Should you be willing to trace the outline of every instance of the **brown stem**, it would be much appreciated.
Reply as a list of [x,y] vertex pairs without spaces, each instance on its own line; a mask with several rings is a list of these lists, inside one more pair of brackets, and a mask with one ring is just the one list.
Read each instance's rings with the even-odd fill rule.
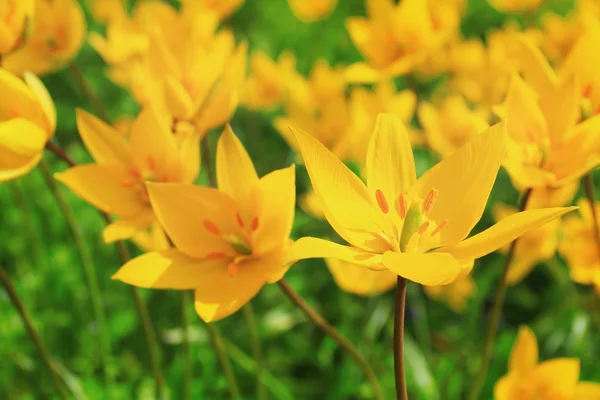
[[213,170],[212,163],[209,146],[208,139],[208,135],[206,135],[202,141],[201,150],[202,148],[202,154],[203,164],[205,165],[209,183],[210,187],[216,187],[216,178],[215,174]]
[[380,386],[374,373],[369,365],[356,348],[343,336],[338,332],[315,310],[306,303],[291,287],[283,278],[278,283],[280,287],[292,302],[319,328],[328,336],[333,339],[336,343],[354,359],[368,379],[374,391],[374,398],[381,400],[383,397]]
[[49,141],[49,142],[46,143],[46,149],[50,151],[60,158],[71,167],[72,167],[76,166],[76,162],[69,156],[66,153],[63,149]]
[[398,276],[397,281],[395,300],[394,327],[394,334],[393,338],[394,348],[395,383],[396,385],[396,396],[398,400],[408,400],[406,381],[405,365],[404,360],[404,331],[405,309],[407,282],[405,278]]
[[98,97],[89,84],[80,68],[72,62],[68,68],[69,72],[79,87],[84,97],[89,104],[97,115],[99,117],[106,122],[111,122],[105,107]]

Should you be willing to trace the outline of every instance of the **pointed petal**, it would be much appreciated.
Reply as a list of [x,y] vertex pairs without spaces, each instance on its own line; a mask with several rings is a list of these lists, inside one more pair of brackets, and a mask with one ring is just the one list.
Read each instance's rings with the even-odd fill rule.
[[396,283],[398,275],[388,270],[378,271],[371,270],[359,265],[354,264],[337,259],[329,258],[324,260],[336,283],[342,290],[355,294],[365,296],[371,296],[383,293],[391,289]]
[[380,81],[383,77],[382,73],[369,65],[363,62],[358,62],[347,66],[345,73],[345,78],[347,82],[352,83],[374,83]]
[[141,232],[150,226],[154,219],[154,215],[151,209],[148,209],[133,217],[129,218],[122,218],[109,224],[103,231],[103,238],[105,243],[111,243],[120,240],[130,239],[136,234]]
[[583,400],[600,400],[600,384],[593,382],[579,382],[576,387],[575,392],[574,399]]
[[548,134],[552,143],[559,143],[566,138],[581,117],[581,94],[579,82],[574,77],[562,83],[546,93],[542,93],[540,100],[540,105],[547,123]]
[[528,142],[534,140],[540,145],[544,139],[548,134],[548,125],[538,102],[538,94],[535,93],[532,88],[525,83],[522,78],[515,73],[512,77],[506,99],[506,113],[507,117],[506,121],[507,133],[514,140],[521,142]]
[[459,278],[466,267],[458,261],[448,254],[434,253],[403,253],[388,251],[383,254],[383,264],[391,271],[402,277],[417,283],[427,286],[432,286],[448,284]]
[[189,120],[194,110],[194,106],[189,94],[178,80],[175,79],[173,75],[169,74],[165,78],[164,84],[165,102],[170,112],[174,118],[182,120]]
[[56,128],[56,111],[54,103],[47,89],[38,77],[28,72],[26,72],[23,77],[25,82],[29,87],[37,100],[44,114],[48,124],[50,135],[52,136]]
[[506,375],[496,382],[494,389],[494,400],[514,400],[517,395],[519,387],[519,377],[512,375]]
[[482,216],[483,212],[501,163],[505,147],[505,125],[501,123],[478,135],[469,143],[462,147],[432,168],[419,178],[417,186],[423,198],[434,188],[438,193],[438,198],[427,217],[439,223],[445,219],[447,222],[440,232],[440,245],[456,243],[465,238]]
[[295,242],[290,249],[286,257],[286,264],[296,262],[300,260],[314,258],[333,258],[374,269],[381,270],[382,259],[381,254],[372,253],[354,247],[341,245],[324,239],[309,237],[303,237]]
[[381,243],[377,233],[381,231],[382,221],[381,214],[375,210],[372,198],[363,182],[355,175],[332,153],[318,141],[302,130],[290,128],[295,136],[314,189],[323,206],[325,215],[330,224],[345,240],[358,247],[384,251],[387,247]]
[[554,72],[542,52],[532,43],[528,39],[524,34],[517,34],[517,40],[515,41],[519,54],[524,77],[527,82],[534,88],[537,93],[541,95],[547,92],[557,85],[558,80]]
[[504,245],[513,241],[530,230],[535,229],[579,207],[559,207],[525,211],[511,215],[501,220],[490,228],[455,245],[444,247],[435,251],[438,252],[448,253],[460,260],[465,259],[476,259],[493,252]]
[[100,164],[114,164],[126,166],[131,166],[131,159],[129,146],[122,134],[106,123],[89,113],[81,109],[76,109],[76,115],[77,125],[79,133],[86,147],[96,162]]
[[12,118],[21,117],[35,123],[48,133],[51,132],[51,126],[38,101],[31,89],[19,78],[3,68],[0,68],[0,89],[2,93],[0,97],[0,112]]
[[220,234],[240,234],[236,217],[237,209],[233,200],[227,195],[215,189],[191,185],[171,183],[147,183],[148,191],[153,208],[158,219],[177,248],[191,257],[202,258],[213,252],[224,252],[228,254],[232,252],[229,244],[222,238]]
[[111,165],[89,164],[74,167],[66,171],[55,174],[55,178],[67,186],[80,197],[94,206],[105,212],[122,217],[133,217],[146,207],[138,191],[126,183],[131,182],[131,176],[128,169],[120,166]]
[[534,385],[538,385],[551,390],[550,393],[557,398],[572,399],[579,379],[580,369],[580,363],[578,359],[574,358],[557,358],[543,362],[538,365],[531,377]]
[[412,187],[416,180],[416,172],[412,149],[406,129],[400,120],[392,114],[378,114],[375,129],[370,141],[367,153],[367,183],[373,197],[377,190],[381,190],[388,202],[392,202]]
[[4,122],[0,122],[0,182],[15,178],[24,174],[31,170],[36,165],[43,154],[44,147],[47,139],[46,133],[37,125],[25,119],[20,118],[16,118]]
[[526,326],[521,326],[519,329],[518,335],[511,351],[509,362],[509,373],[513,373],[519,376],[524,376],[534,369],[538,362],[538,347],[536,338],[533,332]]
[[196,180],[201,168],[201,162],[200,143],[198,135],[195,131],[183,134],[177,133],[177,140],[179,144],[179,152],[183,170],[181,178],[181,183],[192,183]]

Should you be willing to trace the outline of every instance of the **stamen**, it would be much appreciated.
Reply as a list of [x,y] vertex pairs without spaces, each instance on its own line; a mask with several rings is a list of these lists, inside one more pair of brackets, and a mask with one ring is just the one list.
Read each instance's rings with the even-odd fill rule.
[[430,224],[429,221],[424,221],[420,226],[418,230],[419,235],[423,235],[427,230]]
[[258,217],[254,217],[252,221],[251,226],[252,231],[256,231],[259,227],[259,221]]
[[431,236],[432,236],[436,235],[446,224],[448,222],[445,219],[440,222],[431,234]]
[[407,206],[407,202],[406,198],[404,194],[401,194],[398,198],[396,202],[396,210],[402,219],[406,218],[407,211],[408,207]]
[[584,88],[582,94],[583,97],[586,98],[590,98],[591,96],[592,90],[592,86],[591,84],[587,84]]
[[205,258],[207,259],[214,260],[221,259],[226,257],[226,254],[223,252],[211,252],[207,254]]
[[237,264],[233,263],[229,263],[228,266],[228,275],[231,277],[235,276],[237,273]]
[[431,189],[428,194],[423,204],[423,208],[422,209],[423,215],[427,215],[429,213],[436,201],[439,193],[436,189]]
[[376,199],[379,207],[384,214],[387,214],[389,211],[389,207],[386,199],[384,194],[381,190],[377,189],[375,193]]
[[244,228],[244,222],[239,212],[237,212],[236,215],[237,220],[238,224],[241,228]]
[[210,232],[215,235],[220,235],[220,230],[218,226],[212,222],[208,220],[204,220],[203,223],[204,227]]

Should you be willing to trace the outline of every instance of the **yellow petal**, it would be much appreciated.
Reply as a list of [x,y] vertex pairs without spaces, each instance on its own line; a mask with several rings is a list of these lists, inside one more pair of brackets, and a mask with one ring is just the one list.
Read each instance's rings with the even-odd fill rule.
[[367,183],[372,195],[378,190],[382,192],[391,206],[401,194],[408,192],[416,180],[415,166],[412,149],[406,129],[400,120],[392,114],[378,114],[375,129],[370,141],[367,154]]
[[573,398],[579,400],[600,400],[600,384],[592,382],[579,382],[575,389],[575,394]]
[[129,145],[122,134],[106,123],[89,113],[81,109],[76,109],[77,126],[81,137],[86,147],[96,162],[102,164],[113,164],[127,166],[131,166],[131,159]]
[[381,232],[382,221],[381,214],[375,210],[372,198],[363,182],[355,175],[321,143],[302,130],[290,128],[295,136],[314,189],[323,206],[325,216],[334,229],[346,240],[355,246],[375,251],[382,252],[388,248],[377,233]]
[[138,233],[146,229],[152,224],[154,217],[152,210],[148,209],[133,217],[129,218],[122,218],[109,224],[103,231],[103,238],[105,243],[111,243],[119,240],[123,240],[131,238]]
[[509,373],[513,373],[520,376],[524,376],[535,368],[538,362],[538,347],[536,338],[533,332],[526,326],[520,326],[517,338],[512,348],[509,360]]
[[523,34],[517,34],[515,43],[521,58],[521,65],[525,80],[535,89],[538,94],[544,94],[556,86],[558,80],[554,72],[542,52]]
[[191,257],[204,258],[210,253],[219,252],[231,253],[231,247],[221,236],[235,234],[242,238],[236,216],[238,211],[234,202],[229,196],[215,189],[191,185],[171,183],[147,183],[150,199],[156,216],[177,248]]
[[509,216],[501,220],[490,228],[455,245],[446,247],[436,250],[441,252],[448,253],[458,259],[477,259],[494,251],[506,244],[511,242],[530,230],[535,229],[579,207],[559,207],[524,211]]
[[201,165],[201,158],[199,137],[195,131],[180,135],[177,139],[179,146],[179,152],[182,163],[182,168],[181,183],[193,183],[196,179],[200,171]]
[[36,166],[42,156],[47,137],[46,133],[38,126],[32,122],[21,118],[17,118],[4,122],[0,122],[0,182],[6,181],[17,177],[23,175]]
[[487,201],[498,172],[505,148],[505,125],[501,123],[478,135],[469,143],[465,145],[436,165],[419,178],[417,186],[422,196],[426,196],[433,189],[437,190],[438,198],[427,217],[439,223],[444,220],[448,221],[440,232],[440,245],[453,244],[465,238],[482,216]]
[[74,167],[66,171],[55,174],[55,178],[67,186],[79,196],[102,211],[122,217],[132,217],[138,214],[142,209],[146,207],[138,191],[133,186],[126,184],[131,181],[131,176],[129,170],[123,167],[114,165],[87,164]]
[[332,258],[359,265],[376,270],[381,270],[385,268],[382,265],[382,258],[381,254],[369,252],[354,247],[341,245],[324,239],[309,237],[303,237],[294,243],[286,256],[286,264],[295,262],[300,260],[314,258]]
[[201,270],[199,274],[200,281],[195,293],[195,308],[197,313],[204,321],[209,322],[219,320],[232,314],[238,310],[255,296],[265,283],[265,274],[267,267],[261,259],[247,261],[237,266],[237,273],[233,276],[229,275],[226,267]]
[[374,83],[380,81],[383,77],[382,73],[367,64],[363,62],[360,62],[349,65],[346,69],[345,74],[345,78],[347,82],[352,83]]
[[573,78],[562,83],[552,90],[542,94],[540,102],[547,124],[548,134],[552,142],[559,143],[568,135],[581,117],[581,103],[580,86],[577,80]]
[[547,137],[548,133],[548,126],[537,99],[537,94],[515,73],[512,77],[506,100],[506,120],[507,132],[513,140],[524,142],[534,141],[541,145],[543,138]]
[[530,378],[534,386],[540,386],[546,390],[550,389],[553,396],[562,399],[574,399],[575,390],[579,379],[580,365],[579,360],[574,358],[557,358],[539,364]]
[[388,251],[383,254],[383,264],[391,271],[404,278],[423,285],[428,286],[444,285],[452,282],[460,277],[465,267],[461,263],[451,256],[447,254],[437,253],[404,253]]
[[0,97],[0,113],[5,118],[14,118],[21,117],[35,123],[46,132],[51,132],[51,127],[49,122],[33,92],[21,79],[0,67],[0,89],[2,93]]
[[252,196],[253,188],[258,184],[259,179],[251,159],[240,141],[228,125],[223,132],[217,144],[216,157],[216,172],[218,188],[232,197],[240,207],[245,223],[250,224],[253,217],[252,212]]
[[514,400],[517,395],[519,387],[519,377],[514,375],[507,375],[497,381],[494,387],[494,400]]
[[325,260],[328,268],[332,274],[336,283],[342,290],[359,295],[366,296],[371,296],[383,293],[391,289],[396,284],[397,278],[396,274],[387,270],[379,271],[373,271],[362,266],[343,261],[338,259],[329,258]]
[[262,194],[262,202],[261,213],[259,217],[259,225],[254,237],[255,249],[259,254],[264,254],[275,248],[282,248],[287,244],[291,231],[294,218],[296,193],[295,180],[295,166],[293,163],[290,167],[272,172],[260,179],[258,186]]
[[53,134],[56,127],[56,111],[54,103],[47,89],[38,77],[28,72],[26,72],[23,77],[25,82],[29,87],[36,98],[47,120],[50,134]]
[[167,107],[175,119],[188,120],[192,115],[194,111],[194,105],[190,96],[186,90],[179,81],[174,78],[172,74],[166,76],[164,84],[165,86],[165,99]]

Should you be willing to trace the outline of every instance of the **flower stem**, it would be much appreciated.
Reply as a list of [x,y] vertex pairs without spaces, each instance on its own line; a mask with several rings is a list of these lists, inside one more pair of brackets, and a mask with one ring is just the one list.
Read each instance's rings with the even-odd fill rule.
[[51,175],[51,171],[46,162],[42,160],[39,165],[41,173],[46,184],[55,198],[68,225],[74,240],[75,245],[78,251],[85,279],[89,293],[95,321],[97,325],[99,346],[101,360],[107,392],[111,394],[112,383],[112,379],[110,375],[109,364],[111,357],[111,351],[110,336],[108,330],[107,319],[102,299],[102,295],[99,287],[96,268],[88,248],[85,242],[84,237],[77,223],[73,211],[58,188]]
[[181,296],[181,308],[182,324],[183,338],[182,343],[184,355],[184,364],[183,387],[183,400],[191,400],[192,365],[189,335],[189,320],[187,312],[187,301],[188,297],[186,291],[182,291]]
[[205,323],[206,328],[223,370],[223,372],[227,381],[232,400],[240,400],[241,398],[236,378],[234,374],[221,336],[216,327],[215,327],[210,323]]
[[280,287],[288,297],[311,321],[327,335],[331,338],[345,351],[354,359],[368,379],[374,391],[374,398],[379,400],[383,399],[382,392],[376,377],[370,366],[355,347],[343,336],[338,332],[315,310],[308,305],[289,285],[283,278],[278,283]]
[[394,337],[393,335],[394,351],[395,380],[396,388],[396,396],[398,400],[408,400],[406,381],[405,365],[404,360],[404,328],[405,312],[406,294],[407,282],[405,278],[398,276],[395,298],[394,327]]
[[34,344],[44,364],[48,370],[56,390],[60,398],[64,399],[68,399],[68,395],[53,365],[48,352],[33,324],[29,315],[19,297],[9,277],[4,268],[0,266],[0,280],[5,288],[8,295],[15,308],[21,317],[30,338]]
[[216,187],[216,178],[213,170],[211,157],[209,145],[208,140],[208,135],[206,135],[202,141],[201,147],[203,164],[205,165],[207,175],[210,187]]
[[585,175],[584,180],[585,191],[587,196],[590,203],[591,211],[593,219],[594,227],[594,231],[596,236],[596,240],[599,254],[600,254],[600,223],[598,214],[595,206],[596,202],[596,198],[593,178],[591,170],[589,173]]
[[85,76],[81,70],[75,63],[71,63],[68,68],[68,70],[71,75],[80,89],[83,96],[90,105],[99,118],[106,122],[110,122],[108,114],[105,107],[91,87],[85,77]]
[[262,378],[264,369],[262,353],[262,348],[254,313],[251,303],[247,303],[242,309],[243,314],[245,319],[251,344],[253,354],[256,364],[256,400],[265,400],[267,397],[266,387],[262,383]]
[[[519,239],[515,239],[511,244],[506,256],[503,272],[497,288],[492,310],[490,315],[482,350],[482,356],[480,365],[473,382],[468,398],[470,400],[478,400],[484,385],[487,372],[491,358],[496,335],[499,324],[508,283],[507,279],[510,265],[514,256],[516,245]],[[531,188],[524,193],[521,203],[520,211],[524,211],[531,193]]]

